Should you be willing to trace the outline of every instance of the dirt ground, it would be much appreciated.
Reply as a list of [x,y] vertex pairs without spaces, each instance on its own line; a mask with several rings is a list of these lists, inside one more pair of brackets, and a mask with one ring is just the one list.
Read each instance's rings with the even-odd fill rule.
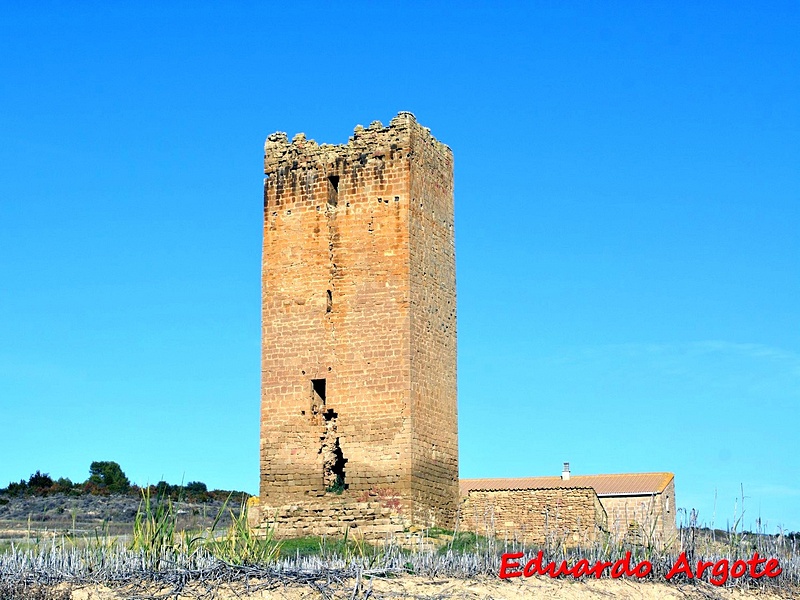
[[130,586],[112,589],[100,586],[88,586],[59,590],[63,596],[72,600],[141,600],[158,598],[180,600],[212,599],[219,600],[295,600],[386,599],[445,600],[452,599],[475,600],[492,599],[517,600],[535,598],[558,600],[607,600],[614,598],[625,600],[795,600],[800,598],[795,590],[743,591],[719,588],[707,584],[683,585],[625,580],[567,580],[543,578],[532,578],[525,580],[501,580],[493,578],[457,579],[433,579],[409,576],[394,578],[375,578],[359,582],[353,580],[330,584],[292,584],[273,588],[264,582],[252,582],[249,590],[242,585],[210,587],[194,584],[177,595],[171,590]]

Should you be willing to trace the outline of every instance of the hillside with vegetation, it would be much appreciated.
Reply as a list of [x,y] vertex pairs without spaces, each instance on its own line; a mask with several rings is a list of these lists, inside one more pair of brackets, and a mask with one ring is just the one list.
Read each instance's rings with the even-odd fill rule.
[[38,470],[27,478],[9,484],[0,490],[0,550],[15,541],[45,538],[61,534],[80,536],[101,534],[116,535],[130,535],[144,498],[152,499],[153,504],[168,503],[175,515],[177,530],[200,529],[208,527],[215,521],[224,526],[230,523],[231,513],[237,516],[250,494],[241,491],[209,490],[204,482],[192,481],[184,485],[160,481],[154,485],[142,487],[132,484],[118,463],[111,461],[91,462],[88,478],[82,482],[75,482],[63,477],[55,478]]

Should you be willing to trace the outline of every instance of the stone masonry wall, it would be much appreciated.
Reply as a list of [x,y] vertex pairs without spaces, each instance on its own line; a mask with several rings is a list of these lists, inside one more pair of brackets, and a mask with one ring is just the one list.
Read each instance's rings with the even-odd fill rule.
[[600,498],[608,516],[608,531],[617,539],[626,539],[631,542],[640,543],[656,542],[669,544],[673,542],[677,535],[675,515],[675,492],[673,479],[667,486],[662,493],[649,495],[623,496],[605,496]]
[[459,494],[457,475],[458,471],[456,377],[456,302],[453,173],[452,152],[438,143],[425,131],[416,130],[412,136],[411,195],[409,232],[410,236],[410,273],[411,333],[414,343],[411,350],[412,490],[417,510],[415,521],[447,527],[454,522]]
[[462,530],[472,531],[482,535],[494,535],[533,544],[542,544],[552,541],[561,541],[570,547],[591,544],[606,526],[606,514],[593,488],[559,488],[498,491],[470,491],[468,495],[462,498],[459,525]]
[[366,129],[358,127],[347,145],[319,145],[299,134],[290,142],[284,133],[270,135],[265,145],[264,232],[262,271],[261,515],[284,514],[293,506],[313,520],[317,506],[341,506],[358,515],[363,499],[377,493],[393,499],[390,509],[409,524],[422,518],[424,525],[452,517],[457,501],[457,436],[455,422],[455,293],[452,221],[452,154],[408,113],[400,113],[387,128],[376,122]]
[[311,501],[300,504],[287,505],[271,508],[257,507],[254,526],[262,528],[269,528],[271,534],[276,539],[311,537],[348,537],[370,541],[380,541],[391,539],[403,543],[404,518],[388,505],[374,498],[364,502],[357,502],[331,498],[323,498],[318,501]]

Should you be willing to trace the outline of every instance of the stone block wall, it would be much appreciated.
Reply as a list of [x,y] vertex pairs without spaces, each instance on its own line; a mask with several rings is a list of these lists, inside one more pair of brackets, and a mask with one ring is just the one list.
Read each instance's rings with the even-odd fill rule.
[[472,531],[481,535],[494,535],[533,544],[542,544],[559,540],[569,546],[578,546],[592,543],[606,527],[606,514],[593,488],[556,488],[494,491],[482,490],[471,491],[461,499],[459,526],[462,530]]
[[457,482],[455,279],[453,223],[452,151],[437,141],[408,113],[401,113],[385,128],[379,122],[357,129],[347,145],[320,145],[299,133],[291,142],[284,133],[270,135],[265,145],[264,226],[262,269],[261,515],[315,514],[316,507],[330,505],[358,514],[362,498],[378,492],[396,498],[389,509],[409,524],[452,526],[458,497]]
[[415,522],[450,527],[454,521],[458,496],[458,469],[456,379],[456,304],[453,172],[452,154],[445,150],[424,130],[417,129],[412,138],[413,159],[410,164],[410,191],[409,248],[411,355],[411,489],[416,511]]
[[318,537],[340,538],[345,536],[370,541],[401,540],[405,524],[403,517],[390,506],[376,500],[362,502],[323,498],[319,501],[308,501],[297,504],[290,504],[272,508],[264,507],[256,507],[252,525],[263,532],[269,531],[275,539]]
[[626,540],[634,543],[647,544],[653,542],[661,544],[673,543],[677,537],[674,478],[662,492],[648,495],[604,496],[600,498],[608,517],[608,531],[616,540]]

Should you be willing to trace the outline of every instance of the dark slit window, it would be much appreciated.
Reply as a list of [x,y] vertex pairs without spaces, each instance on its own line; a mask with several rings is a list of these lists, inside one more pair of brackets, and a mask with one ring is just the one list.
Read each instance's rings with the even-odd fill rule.
[[324,406],[326,399],[326,379],[312,379],[312,390],[314,398],[316,404],[320,406]]
[[333,176],[328,176],[328,196],[327,203],[332,206],[336,206],[338,202],[338,196],[339,176],[335,176],[331,175]]

